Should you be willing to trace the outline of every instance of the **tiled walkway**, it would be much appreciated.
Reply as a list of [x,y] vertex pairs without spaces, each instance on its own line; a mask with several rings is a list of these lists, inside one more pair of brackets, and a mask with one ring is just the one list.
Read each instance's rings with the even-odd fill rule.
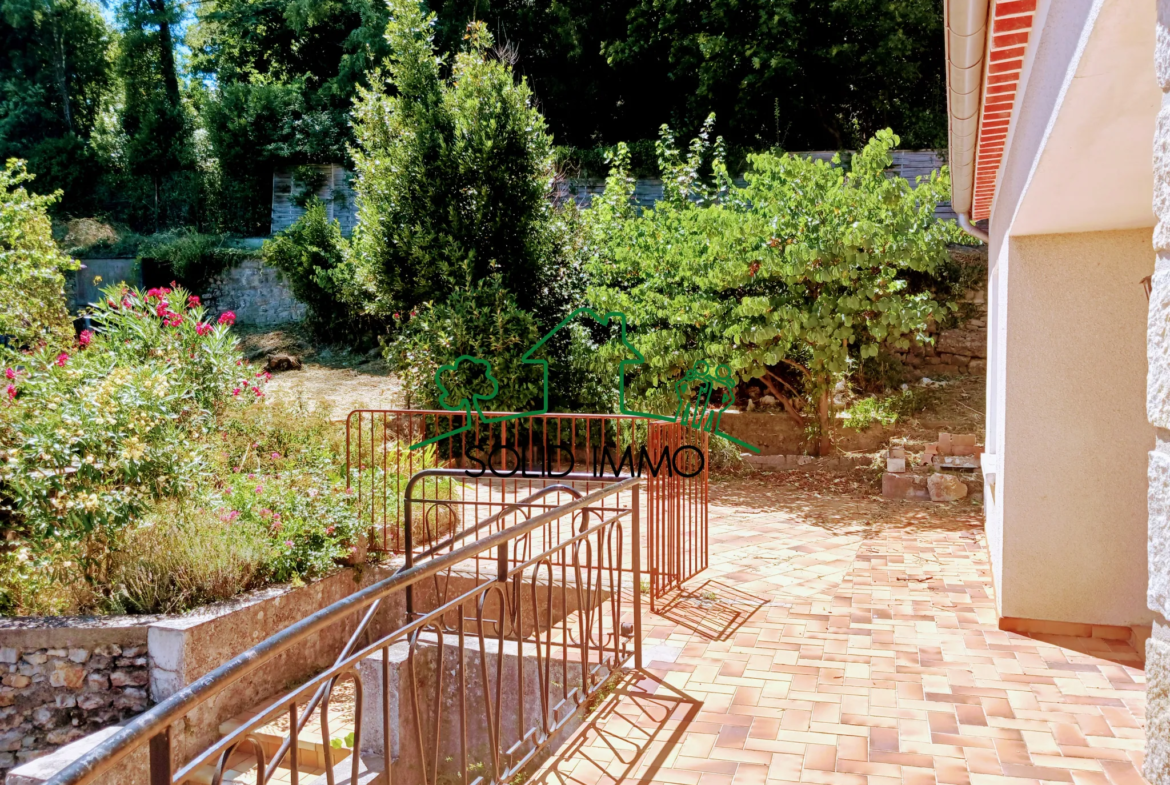
[[1145,677],[1130,646],[1103,640],[1032,638],[998,630],[980,508],[879,501],[855,495],[839,502],[813,492],[778,489],[766,480],[737,480],[711,486],[711,566],[658,616],[646,616],[645,649],[649,677],[628,680],[534,781],[554,783],[638,782],[695,784],[801,782],[831,785],[1022,785],[1027,782],[1052,781],[1089,785],[1141,785]]

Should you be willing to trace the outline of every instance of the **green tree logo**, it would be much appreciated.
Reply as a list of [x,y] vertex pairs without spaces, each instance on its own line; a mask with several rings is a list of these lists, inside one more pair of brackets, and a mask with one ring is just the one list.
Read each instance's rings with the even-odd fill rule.
[[[734,383],[728,366],[720,364],[712,375],[706,360],[700,360],[676,383],[674,389],[678,404],[673,415],[663,415],[635,410],[629,407],[626,400],[626,376],[630,368],[646,363],[645,356],[629,341],[627,316],[623,313],[611,310],[602,316],[589,307],[579,307],[560,322],[522,356],[521,363],[540,367],[543,393],[542,405],[537,409],[491,417],[486,414],[482,404],[495,398],[500,388],[489,361],[467,355],[460,356],[451,365],[442,365],[436,370],[435,381],[441,392],[439,403],[445,410],[465,413],[464,423],[459,427],[410,446],[411,450],[472,430],[471,412],[474,407],[482,425],[547,414],[549,407],[549,361],[535,356],[555,334],[579,316],[588,316],[604,326],[616,322],[620,329],[620,342],[633,357],[622,361],[619,366],[619,404],[621,413],[664,422],[677,422],[728,440],[755,453],[761,450],[721,431],[720,426],[722,415],[734,399]],[[446,373],[456,377],[463,363],[472,363],[483,367],[484,376],[491,386],[491,395],[474,394],[461,396],[456,404],[451,401],[453,395],[442,379]],[[697,382],[698,386],[693,399],[688,393],[687,387]],[[720,394],[712,409],[712,398],[717,389]]]
[[[491,422],[509,420],[522,415],[513,415],[492,419],[485,416],[483,404],[494,399],[499,391],[499,383],[492,373],[491,362],[468,355],[460,355],[452,364],[439,366],[435,375],[435,381],[440,391],[439,403],[444,409],[454,412],[461,411],[464,415],[463,425],[452,430],[411,445],[411,450],[426,446],[442,439],[472,430],[471,412],[473,407],[482,420]],[[457,402],[451,402],[455,394],[450,390],[444,380],[447,375],[458,380],[461,365],[469,364],[483,367],[484,380],[491,386],[490,395],[472,392],[460,396]]]

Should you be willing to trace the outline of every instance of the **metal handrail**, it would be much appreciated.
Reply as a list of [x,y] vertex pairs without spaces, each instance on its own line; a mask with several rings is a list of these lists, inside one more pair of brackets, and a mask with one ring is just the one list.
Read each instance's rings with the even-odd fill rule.
[[[47,785],[82,785],[107,772],[142,744],[149,742],[152,785],[172,782],[170,725],[230,684],[234,683],[305,638],[399,590],[454,567],[459,563],[507,543],[571,513],[590,507],[604,498],[630,490],[635,490],[635,502],[630,512],[637,537],[639,514],[636,489],[645,481],[640,477],[631,477],[573,500],[563,505],[423,563],[400,571],[298,621],[201,677],[151,709],[127,722],[120,730],[53,776]],[[640,641],[640,593],[635,585],[634,640]],[[234,737],[247,731],[242,726],[212,748],[239,742]],[[344,667],[339,663],[309,683],[325,678]],[[635,666],[641,668],[641,647],[635,646]],[[638,550],[634,547],[635,571],[640,570]],[[364,656],[368,652],[364,649],[353,656]]]

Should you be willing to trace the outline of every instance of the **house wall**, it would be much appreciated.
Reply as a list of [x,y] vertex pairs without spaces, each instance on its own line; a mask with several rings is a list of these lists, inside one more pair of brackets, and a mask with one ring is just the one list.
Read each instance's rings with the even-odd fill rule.
[[1120,626],[1149,624],[1150,614],[1146,607],[1146,453],[1154,444],[1153,434],[1141,411],[1145,393],[1145,326],[1147,302],[1139,281],[1153,270],[1150,229],[1009,237],[998,258],[992,281],[998,288],[992,333],[994,421],[995,434],[988,440],[1000,463],[995,486],[988,494],[988,536],[997,578],[997,598],[1001,617]]

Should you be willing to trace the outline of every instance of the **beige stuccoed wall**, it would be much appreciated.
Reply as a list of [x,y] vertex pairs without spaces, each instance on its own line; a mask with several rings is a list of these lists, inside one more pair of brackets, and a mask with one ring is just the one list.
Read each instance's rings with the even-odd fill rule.
[[1001,560],[997,590],[1001,616],[1110,625],[1149,624],[1150,614],[1146,607],[1146,457],[1155,440],[1143,414],[1146,381],[1145,332],[1147,301],[1139,281],[1153,270],[1150,229],[1010,237],[999,261],[998,284],[1006,286],[997,358],[1002,381],[1001,470],[994,502],[998,514],[989,516],[989,537]]

